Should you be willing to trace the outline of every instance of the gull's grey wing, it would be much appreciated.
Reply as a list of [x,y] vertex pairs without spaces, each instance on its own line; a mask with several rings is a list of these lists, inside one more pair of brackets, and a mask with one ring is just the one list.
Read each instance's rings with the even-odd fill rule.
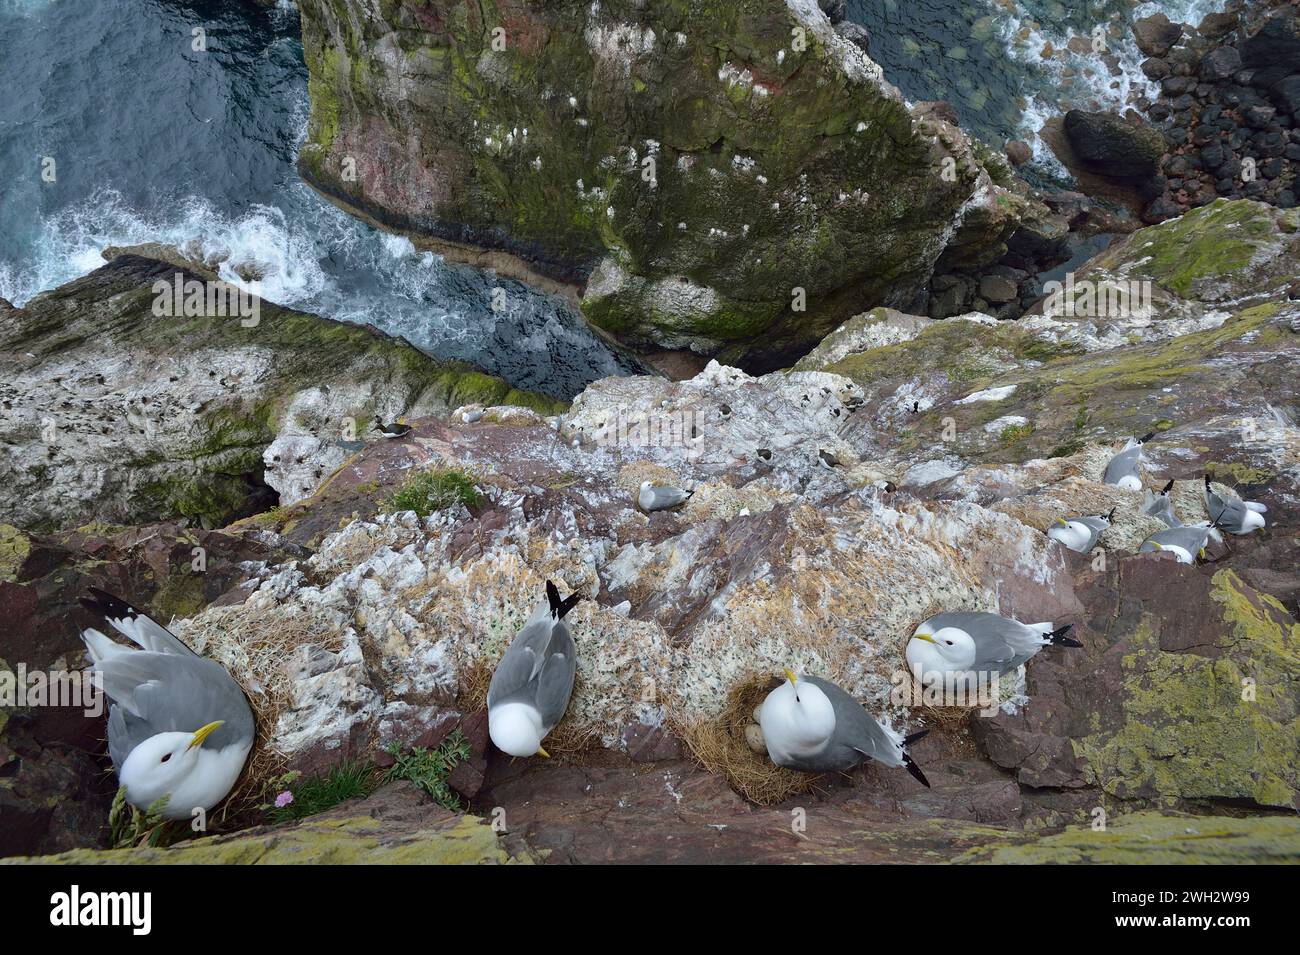
[[1232,532],[1240,531],[1244,527],[1245,518],[1248,508],[1245,502],[1240,498],[1222,495],[1207,486],[1205,492],[1206,506],[1212,523]]
[[1136,445],[1121,451],[1111,458],[1105,469],[1103,483],[1114,484],[1127,475],[1138,476],[1138,465],[1142,450],[1141,445]]
[[567,624],[553,618],[548,612],[530,619],[512,642],[494,672],[488,695],[488,708],[511,701],[525,702],[536,707],[542,715],[544,724],[551,726],[558,722],[566,709],[576,669],[576,652]]
[[826,763],[825,769],[847,770],[869,758],[894,767],[903,765],[902,749],[878,722],[851,696],[838,685],[817,677],[800,675],[799,680],[819,687],[829,699],[835,714],[836,723],[831,742],[822,756]]
[[95,669],[103,674],[105,692],[114,700],[108,724],[108,739],[111,758],[118,770],[134,746],[161,732],[193,732],[211,722],[223,719],[226,723],[211,734],[203,744],[213,750],[236,744],[251,745],[255,730],[254,716],[241,688],[220,663],[199,657],[129,650],[96,663]]
[[650,503],[646,510],[657,510],[673,507],[685,501],[691,496],[690,492],[674,487],[652,487],[647,489]]
[[548,654],[537,677],[536,706],[542,717],[543,725],[548,731],[558,723],[566,711],[573,688],[576,671],[576,651],[567,625],[561,620],[556,622]]

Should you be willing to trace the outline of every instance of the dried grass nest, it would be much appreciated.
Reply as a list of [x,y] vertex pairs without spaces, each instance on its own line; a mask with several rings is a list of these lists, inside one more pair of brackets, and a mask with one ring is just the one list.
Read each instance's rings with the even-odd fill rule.
[[753,722],[753,711],[781,681],[769,675],[755,675],[738,682],[730,691],[723,711],[718,717],[674,725],[674,729],[685,742],[698,762],[707,770],[725,778],[734,790],[748,800],[759,805],[771,805],[814,788],[821,775],[805,773],[774,765],[767,756],[751,749],[745,737],[745,727]]

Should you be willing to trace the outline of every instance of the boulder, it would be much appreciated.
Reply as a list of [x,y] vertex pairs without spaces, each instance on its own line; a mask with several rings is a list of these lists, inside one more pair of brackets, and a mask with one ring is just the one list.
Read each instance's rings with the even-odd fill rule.
[[1139,49],[1149,57],[1163,57],[1178,42],[1183,32],[1183,24],[1171,22],[1163,12],[1136,20],[1133,27],[1134,37]]
[[1067,112],[1064,122],[1064,130],[1075,153],[1093,172],[1110,178],[1134,181],[1145,179],[1156,173],[1168,145],[1158,129],[1143,122],[1130,121],[1114,113],[1090,112],[1075,109]]

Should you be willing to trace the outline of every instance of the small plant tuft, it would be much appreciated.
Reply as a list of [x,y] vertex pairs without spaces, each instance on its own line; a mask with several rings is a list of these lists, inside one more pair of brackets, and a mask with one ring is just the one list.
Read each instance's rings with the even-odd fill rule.
[[169,830],[169,821],[161,818],[170,797],[164,796],[142,811],[126,801],[126,786],[120,786],[114,798],[109,812],[109,841],[112,848],[125,848],[146,845],[153,847],[168,845],[173,840]]
[[458,797],[448,784],[448,779],[455,766],[469,758],[471,751],[470,743],[459,730],[455,730],[440,746],[432,750],[420,747],[414,747],[404,753],[399,743],[391,743],[386,749],[396,762],[385,775],[384,781],[406,780],[412,782],[432,797],[437,804],[450,810],[459,810],[461,805]]
[[309,777],[287,787],[293,798],[286,805],[265,806],[274,822],[284,822],[299,819],[320,813],[348,800],[368,796],[376,790],[380,782],[380,774],[374,766],[365,763],[349,762],[330,769],[327,773]]
[[423,518],[436,511],[445,509],[459,503],[471,508],[480,504],[481,496],[472,478],[463,472],[450,469],[439,469],[415,475],[406,481],[387,503],[385,511],[390,513],[408,510],[414,511],[418,517]]

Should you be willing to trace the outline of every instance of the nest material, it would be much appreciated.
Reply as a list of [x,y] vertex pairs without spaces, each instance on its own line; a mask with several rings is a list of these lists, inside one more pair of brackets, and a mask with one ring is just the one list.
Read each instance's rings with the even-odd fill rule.
[[[545,738],[542,745],[552,757],[565,759],[571,762],[578,762],[601,744],[600,734],[592,726],[581,726],[567,714]],[[478,658],[462,668],[458,678],[457,708],[467,714],[486,709],[488,691],[497,661]],[[580,672],[575,677],[573,696],[581,694],[583,681]]]
[[777,683],[768,675],[751,677],[736,684],[729,693],[724,710],[717,718],[698,720],[675,726],[676,732],[684,739],[697,761],[708,771],[723,776],[734,790],[748,800],[759,805],[770,805],[813,789],[820,775],[804,773],[775,765],[766,755],[753,752],[745,738],[745,727],[753,722],[752,713]]

